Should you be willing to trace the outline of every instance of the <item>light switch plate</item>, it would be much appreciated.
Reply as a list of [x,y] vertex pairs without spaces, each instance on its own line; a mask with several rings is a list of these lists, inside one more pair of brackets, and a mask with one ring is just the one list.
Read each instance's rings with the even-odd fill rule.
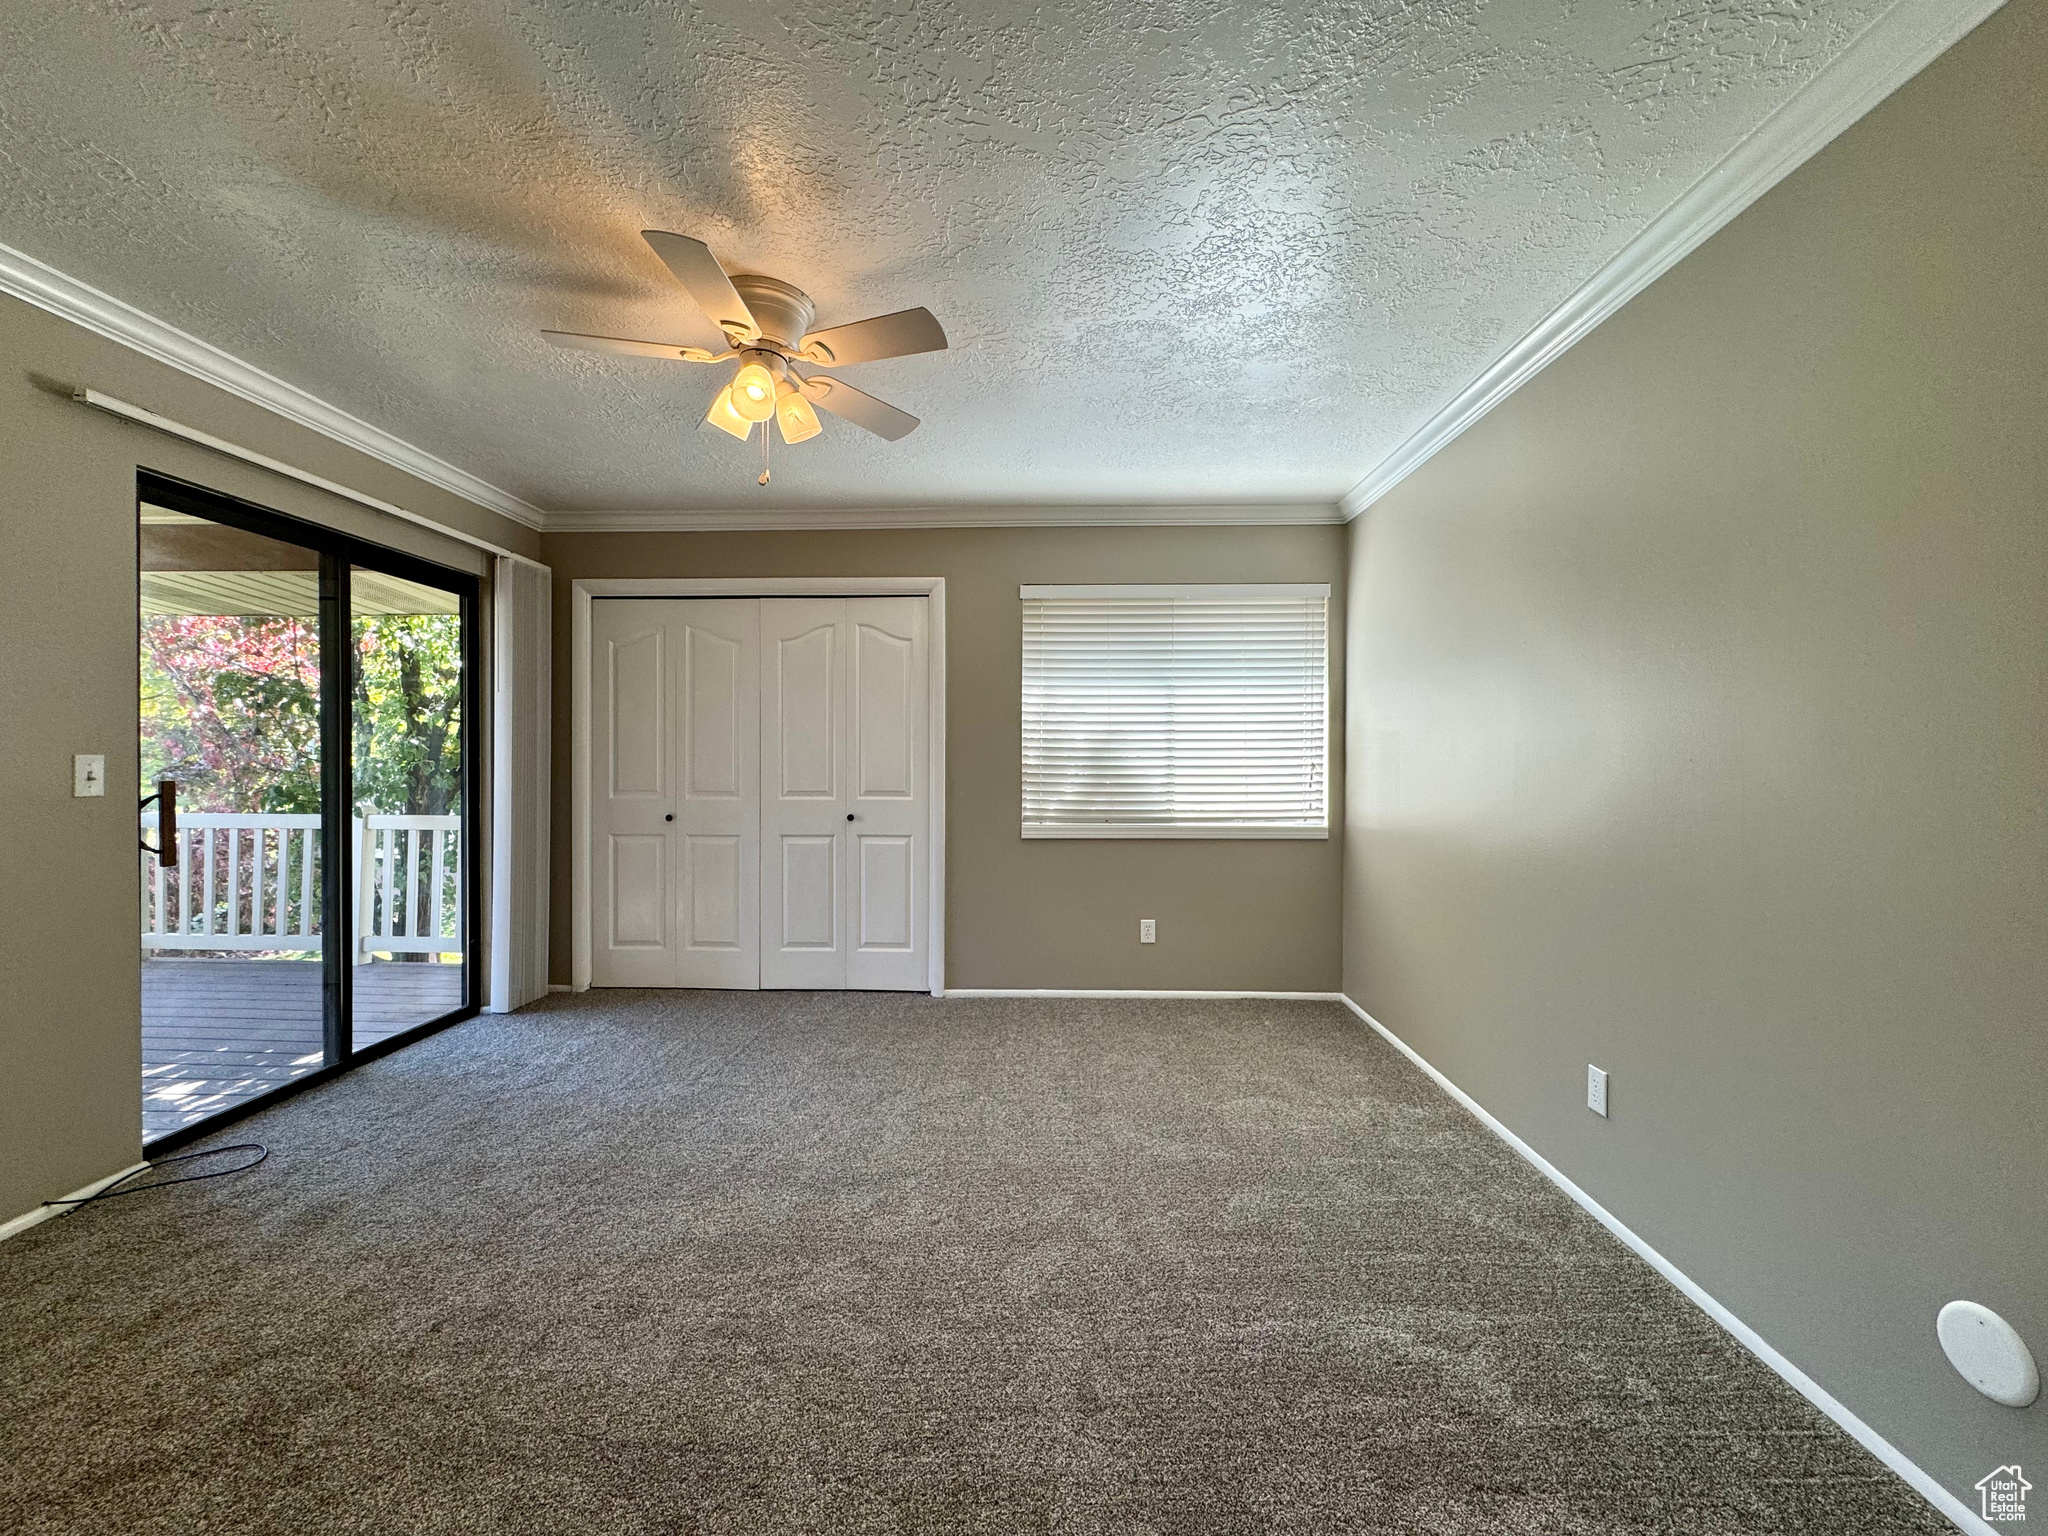
[[1140,920],[1140,943],[1150,944],[1156,942],[1156,919],[1146,918]]
[[75,754],[73,760],[74,764],[73,797],[102,797],[105,793],[105,758],[103,754]]
[[1587,1106],[1591,1111],[1604,1117],[1608,1116],[1608,1072],[1590,1064],[1587,1069]]

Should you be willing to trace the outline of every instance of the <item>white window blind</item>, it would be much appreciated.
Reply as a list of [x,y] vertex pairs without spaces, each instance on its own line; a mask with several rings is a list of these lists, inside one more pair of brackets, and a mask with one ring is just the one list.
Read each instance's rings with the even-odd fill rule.
[[1027,837],[1321,837],[1328,836],[1326,586],[1110,587],[1027,586],[1023,589],[1023,834]]

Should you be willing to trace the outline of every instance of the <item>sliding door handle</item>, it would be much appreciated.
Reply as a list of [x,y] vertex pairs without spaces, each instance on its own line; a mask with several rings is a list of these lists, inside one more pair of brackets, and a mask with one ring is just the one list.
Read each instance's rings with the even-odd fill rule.
[[153,802],[157,808],[157,843],[155,847],[139,840],[141,851],[156,853],[160,867],[174,867],[178,864],[177,785],[175,779],[160,779],[157,793],[140,800],[139,809],[147,809]]

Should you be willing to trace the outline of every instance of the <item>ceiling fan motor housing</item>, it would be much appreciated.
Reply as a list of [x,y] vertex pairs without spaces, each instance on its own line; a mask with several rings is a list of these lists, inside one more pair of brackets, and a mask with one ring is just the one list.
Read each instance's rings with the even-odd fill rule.
[[739,361],[712,402],[704,422],[743,441],[751,437],[751,423],[780,419],[787,441],[805,441],[819,430],[812,407],[820,407],[887,441],[897,441],[919,426],[918,418],[823,374],[797,375],[792,362],[836,367],[946,349],[948,343],[941,325],[927,308],[907,309],[811,332],[815,312],[811,297],[793,285],[761,274],[730,274],[705,242],[676,232],[648,229],[642,236],[706,317],[726,334],[727,350],[719,353],[667,343],[579,333],[543,332],[554,344],[582,350],[703,363]]
[[790,356],[797,355],[803,337],[809,332],[814,316],[814,304],[802,290],[774,278],[753,274],[735,274],[730,281],[751,312],[761,332],[755,346]]

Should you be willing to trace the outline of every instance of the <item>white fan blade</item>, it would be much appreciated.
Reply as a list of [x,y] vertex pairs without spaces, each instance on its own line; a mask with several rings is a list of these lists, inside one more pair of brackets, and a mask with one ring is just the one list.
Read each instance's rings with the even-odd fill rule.
[[604,353],[643,356],[694,362],[712,362],[730,354],[716,354],[699,348],[619,338],[544,330],[540,333],[558,347]]
[[920,424],[918,418],[835,379],[814,375],[800,381],[801,391],[813,404],[890,441],[900,440]]
[[800,352],[825,366],[842,366],[943,349],[949,344],[937,318],[927,309],[920,307],[834,327],[804,336]]
[[742,332],[748,340],[759,338],[759,327],[722,266],[704,242],[668,232],[649,230],[642,232],[644,238],[704,312],[721,330]]

